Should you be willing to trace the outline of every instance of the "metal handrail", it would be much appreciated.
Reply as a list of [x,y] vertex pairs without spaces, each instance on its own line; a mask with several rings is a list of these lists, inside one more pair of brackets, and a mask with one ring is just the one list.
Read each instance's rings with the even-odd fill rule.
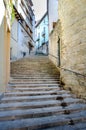
[[[81,74],[77,72],[64,68],[60,66],[56,66],[59,68],[70,72],[77,74],[75,75],[80,75],[84,77],[86,77],[86,75]],[[57,59],[58,57],[55,56],[51,54],[48,55],[50,55]]]

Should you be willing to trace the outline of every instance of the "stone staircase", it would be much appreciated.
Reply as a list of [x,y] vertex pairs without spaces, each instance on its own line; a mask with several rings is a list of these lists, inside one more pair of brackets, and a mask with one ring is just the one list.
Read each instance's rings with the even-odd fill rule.
[[59,72],[53,64],[49,61],[48,57],[44,56],[36,56],[34,57],[24,58],[24,59],[11,63],[11,77],[9,85],[5,94],[4,92],[4,96],[0,101],[0,130],[86,130],[86,105],[82,99],[80,99],[76,98],[76,96],[65,90],[60,86],[60,76]]

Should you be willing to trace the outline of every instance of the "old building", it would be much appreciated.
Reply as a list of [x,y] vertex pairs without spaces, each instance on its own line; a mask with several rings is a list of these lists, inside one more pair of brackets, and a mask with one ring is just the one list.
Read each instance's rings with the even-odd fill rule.
[[48,12],[49,26],[49,54],[50,60],[51,58],[53,62],[57,65],[57,58],[58,60],[57,55],[58,57],[57,52],[58,54],[57,50],[58,52],[57,40],[58,38],[56,37],[58,37],[56,33],[57,33],[58,28],[54,26],[57,26],[58,16],[58,0],[52,0],[54,1],[50,0],[47,0],[47,8]]
[[36,23],[36,48],[37,52],[43,53],[44,54],[48,54],[48,42],[49,38],[48,33],[48,18],[47,11],[42,18]]
[[58,19],[58,0],[47,0],[47,8],[48,12],[49,26],[49,32],[50,34],[53,29]]
[[13,0],[1,0],[0,2],[0,6],[2,10],[1,9],[0,22],[0,41],[1,39],[0,46],[0,56],[1,54],[0,63],[0,92],[2,92],[6,90],[6,87],[9,81],[10,77],[10,57],[13,60],[15,60],[23,57],[29,55],[34,45],[34,40],[35,30],[34,32],[35,26],[35,18],[32,7],[33,5],[32,1],[31,0],[24,2],[26,1],[20,0],[17,1]]
[[[53,30],[50,35],[49,50],[49,57],[58,68],[59,69],[61,74],[61,80],[63,85],[64,83],[64,88],[68,89],[72,91],[78,95],[76,96],[82,96],[80,97],[86,98],[86,59],[86,34],[85,36],[86,30],[86,8],[85,10],[86,1],[84,0],[78,2],[78,0],[69,0],[71,1],[65,0],[58,0],[58,5],[55,6],[58,6],[58,15],[57,13],[58,20]],[[52,6],[50,7],[48,2],[49,9],[50,8],[52,8]],[[51,15],[50,13],[49,15]]]
[[31,53],[30,52],[34,46],[35,25],[35,18],[32,7],[33,5],[32,1],[31,0],[27,1],[21,0],[17,0],[19,1],[13,1],[13,5],[15,16],[15,18],[12,25],[11,36],[11,45],[10,49],[11,59],[14,60],[21,58],[25,56],[27,56]]

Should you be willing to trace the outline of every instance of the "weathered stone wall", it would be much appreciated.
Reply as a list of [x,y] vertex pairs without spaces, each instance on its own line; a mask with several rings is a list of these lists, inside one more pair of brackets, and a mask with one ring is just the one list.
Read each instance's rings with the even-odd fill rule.
[[58,54],[58,42],[60,35],[60,22],[59,19],[54,29],[51,33],[49,37],[50,37],[49,42],[49,57],[52,62],[57,66],[58,66],[58,59],[59,61]]
[[[61,69],[61,76],[62,80],[65,84],[65,88],[70,88],[73,92],[77,93],[77,95],[84,97],[86,96],[86,82],[85,84],[86,78],[86,43],[86,0],[59,0],[59,16],[61,23],[62,30],[61,35],[61,67],[64,69]],[[78,73],[73,73],[76,72]],[[70,70],[72,71],[69,71]]]

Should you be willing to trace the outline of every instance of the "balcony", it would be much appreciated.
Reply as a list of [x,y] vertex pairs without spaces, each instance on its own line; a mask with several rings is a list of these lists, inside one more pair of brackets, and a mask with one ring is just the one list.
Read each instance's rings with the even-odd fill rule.
[[40,39],[40,36],[38,36],[36,40],[37,41],[41,40]]
[[45,34],[45,30],[43,30],[42,35],[44,38]]
[[45,44],[45,39],[42,40],[42,45]]
[[[22,8],[22,10],[24,13],[26,17],[26,19],[24,19],[28,25],[31,31],[32,30],[32,25],[30,19],[29,19],[27,14],[25,8],[22,7],[21,3],[20,6]],[[23,13],[21,12],[21,13]],[[21,15],[22,15],[22,14]]]

